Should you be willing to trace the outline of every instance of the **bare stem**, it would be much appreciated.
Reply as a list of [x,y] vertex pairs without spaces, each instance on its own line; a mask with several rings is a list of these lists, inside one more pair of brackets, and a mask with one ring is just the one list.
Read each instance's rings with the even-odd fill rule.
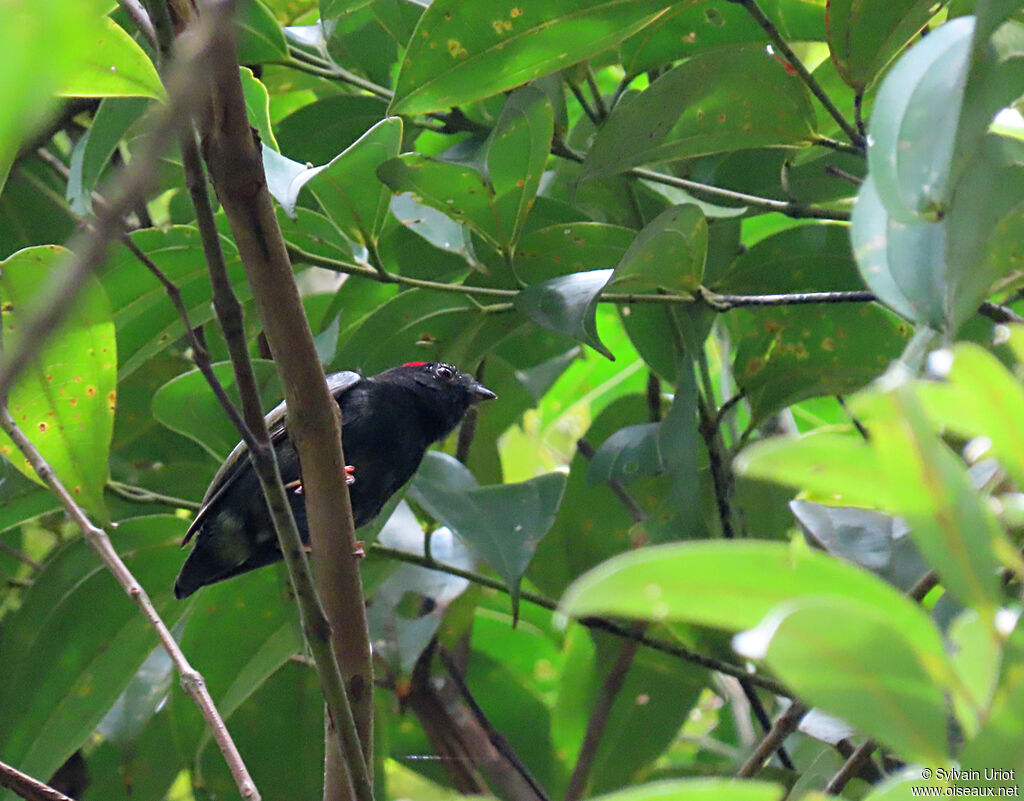
[[799,702],[794,701],[789,707],[776,721],[769,732],[761,741],[750,756],[737,773],[737,778],[751,778],[757,774],[765,761],[775,751],[781,749],[786,738],[797,729],[801,720],[809,709]]
[[52,787],[0,761],[0,786],[7,788],[28,801],[75,801],[63,793]]

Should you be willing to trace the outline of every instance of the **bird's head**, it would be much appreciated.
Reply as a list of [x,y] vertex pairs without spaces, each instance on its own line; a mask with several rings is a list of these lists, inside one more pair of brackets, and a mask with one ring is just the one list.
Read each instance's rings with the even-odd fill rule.
[[474,376],[451,365],[439,362],[411,362],[386,371],[375,377],[376,382],[382,380],[408,390],[422,410],[431,417],[438,429],[438,439],[447,435],[461,420],[470,407],[480,402],[497,398],[496,394],[481,384]]

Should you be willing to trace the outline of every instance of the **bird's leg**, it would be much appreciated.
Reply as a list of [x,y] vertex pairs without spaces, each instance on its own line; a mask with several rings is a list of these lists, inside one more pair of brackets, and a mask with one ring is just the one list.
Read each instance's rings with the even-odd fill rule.
[[[284,484],[285,490],[292,490],[297,494],[303,494],[302,480],[300,478]],[[345,476],[346,484],[350,486],[355,483],[355,475],[354,477],[355,468],[351,465],[345,465]]]

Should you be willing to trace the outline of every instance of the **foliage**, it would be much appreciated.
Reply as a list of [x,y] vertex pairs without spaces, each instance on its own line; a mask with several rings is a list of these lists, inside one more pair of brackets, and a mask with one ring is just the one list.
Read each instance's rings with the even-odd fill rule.
[[[236,23],[245,100],[323,367],[372,373],[411,360],[445,360],[477,372],[500,399],[435,452],[364,537],[368,554],[363,570],[377,673],[377,797],[435,798],[470,789],[518,799],[464,744],[480,734],[466,692],[550,797],[563,797],[582,764],[585,795],[625,800],[814,798],[830,787],[850,798],[905,799],[950,768],[1024,772],[1024,647],[1019,622],[1024,475],[1024,328],[1012,324],[1024,269],[1024,121],[1011,110],[1024,88],[1024,10],[1008,0],[675,0],[432,0],[242,1]],[[236,435],[196,367],[183,322],[137,250],[173,281],[231,396],[235,394],[224,338],[214,322],[200,234],[176,151],[160,161],[156,185],[104,262],[9,395],[12,415],[95,521],[108,526],[115,545],[200,669],[265,799],[308,799],[320,792],[323,708],[282,567],[257,570],[177,603],[170,595],[187,521]],[[0,441],[0,759],[45,781],[78,752],[90,774],[81,799],[231,797],[235,783],[155,638],[6,436]],[[0,79],[0,305],[4,348],[13,349],[69,264],[63,245],[117,183],[120,165],[140,155],[154,110],[166,101],[152,46],[123,9],[58,0],[15,2],[0,10],[0,38],[9,62]],[[776,719],[792,699],[815,708],[784,741],[788,768],[756,765],[731,781],[764,735],[759,712]],[[267,355],[239,256],[222,213],[216,220],[254,358]],[[843,777],[841,753],[869,738],[891,758]],[[281,398],[272,363],[255,363],[266,409]]]

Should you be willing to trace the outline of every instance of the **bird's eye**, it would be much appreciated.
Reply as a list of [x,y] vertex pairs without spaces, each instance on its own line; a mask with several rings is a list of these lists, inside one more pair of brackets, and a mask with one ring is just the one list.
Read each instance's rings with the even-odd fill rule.
[[435,374],[441,379],[447,381],[451,380],[454,376],[454,372],[450,367],[443,365],[439,365],[435,370]]

